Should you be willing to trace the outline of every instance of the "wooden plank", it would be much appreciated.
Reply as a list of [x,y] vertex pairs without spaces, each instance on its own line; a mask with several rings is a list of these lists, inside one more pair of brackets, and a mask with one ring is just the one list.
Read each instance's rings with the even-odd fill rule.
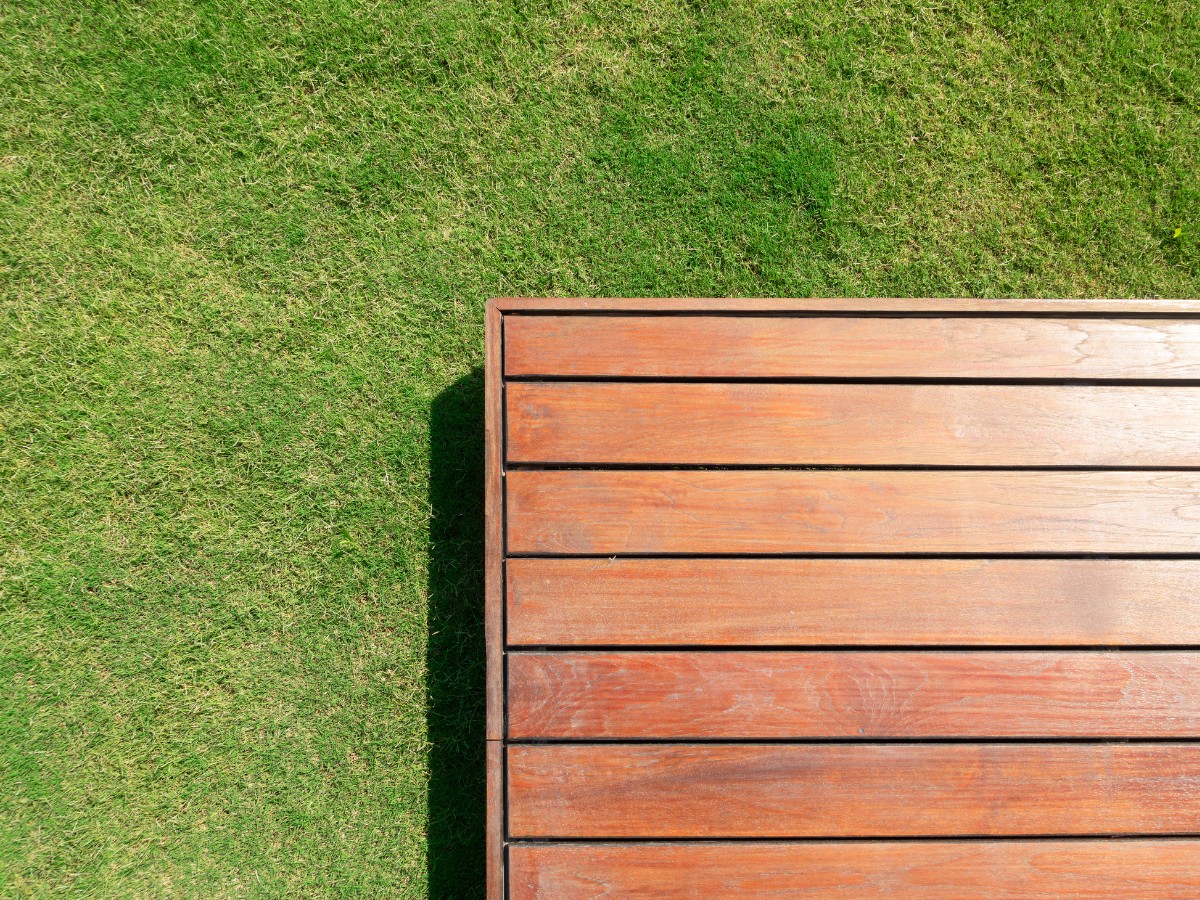
[[891,378],[1200,379],[1200,321],[1163,319],[938,318],[670,316],[537,316],[508,316],[505,368],[507,376],[610,376],[741,378]]
[[804,384],[517,382],[507,385],[508,460],[518,463],[732,465],[886,465],[1171,467],[1200,465],[1200,387],[1154,387]]
[[1200,737],[1200,652],[974,651],[899,652],[575,651],[509,654],[508,699],[510,739],[732,739],[897,738]]
[[504,787],[504,745],[503,741],[487,740],[486,745],[486,838],[485,887],[488,900],[503,900],[505,892]]
[[829,744],[785,745],[607,744],[511,745],[508,752],[509,834],[513,839],[557,836],[582,838],[1008,836],[1022,835],[1193,834],[1200,832],[1200,744]]
[[903,900],[1094,900],[1178,900],[1200,896],[1200,841],[1151,839],[1121,840],[1047,840],[1043,841],[731,843],[637,843],[514,844],[510,851],[512,900],[593,900],[616,897],[653,897],[657,900],[693,900],[698,897],[735,897],[746,900],[787,897],[850,900],[869,896]]
[[760,645],[1144,646],[1200,644],[1200,560],[968,560],[912,559],[514,559],[507,561],[508,637],[511,645]]
[[504,724],[504,566],[503,429],[502,315],[495,302],[488,302],[485,321],[485,485],[485,572],[484,623],[486,677],[486,776],[485,889],[488,900],[502,900],[505,896],[504,810],[505,806],[503,746]]
[[957,471],[524,471],[508,472],[508,552],[536,554],[725,553],[1194,553],[1200,551],[1200,474],[1184,472]]
[[1200,314],[1200,300],[1164,298],[1137,299],[1123,298],[1099,299],[1051,298],[549,298],[499,297],[490,301],[506,313],[536,312],[606,313],[625,312],[684,313],[689,312],[728,313],[802,313],[825,312],[876,314],[916,314],[931,313],[1005,315],[1085,314],[1096,315],[1132,314],[1158,316]]
[[504,548],[504,500],[503,425],[502,318],[495,304],[489,304],[486,314],[485,341],[486,362],[485,369],[485,599],[486,709],[486,738],[499,739],[503,737],[503,720],[504,582],[503,566]]

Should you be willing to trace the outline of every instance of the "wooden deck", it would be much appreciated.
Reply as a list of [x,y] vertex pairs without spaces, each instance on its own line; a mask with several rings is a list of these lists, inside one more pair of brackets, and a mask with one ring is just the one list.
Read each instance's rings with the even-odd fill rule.
[[489,303],[487,347],[488,517],[488,886],[491,900],[578,900],[603,897],[1038,898],[1200,898],[1200,301],[500,300]]

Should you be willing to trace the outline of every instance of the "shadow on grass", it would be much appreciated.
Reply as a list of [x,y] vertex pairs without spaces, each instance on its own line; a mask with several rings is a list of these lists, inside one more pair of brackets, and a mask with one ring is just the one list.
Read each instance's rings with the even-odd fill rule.
[[485,658],[483,632],[484,582],[484,378],[479,368],[441,392],[431,406],[431,442],[427,689],[427,726],[431,747],[429,788],[428,857],[429,895],[430,899],[484,897],[485,781]]

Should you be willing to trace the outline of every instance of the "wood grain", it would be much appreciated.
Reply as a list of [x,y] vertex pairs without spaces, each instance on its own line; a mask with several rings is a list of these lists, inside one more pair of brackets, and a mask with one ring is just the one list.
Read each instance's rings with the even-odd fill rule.
[[485,481],[484,488],[485,510],[485,596],[486,736],[489,740],[503,738],[503,725],[504,581],[503,567],[504,547],[503,447],[504,441],[503,425],[502,316],[494,304],[489,304],[486,315],[485,342]]
[[736,378],[821,378],[1170,379],[1200,379],[1200,321],[1175,319],[928,318],[688,316],[507,316],[505,348],[506,376],[608,376]]
[[1200,737],[1200,652],[843,652],[577,651],[510,654],[508,680],[509,739],[909,738]]
[[507,385],[508,460],[519,463],[836,465],[1081,466],[1159,467],[1200,465],[1200,387],[1155,387],[802,384],[517,382]]
[[485,838],[486,845],[485,882],[487,900],[502,900],[505,896],[505,872],[504,807],[505,801],[503,781],[504,775],[504,742],[495,740],[487,740],[485,745],[486,785],[486,815]]
[[505,886],[503,755],[502,738],[505,730],[504,693],[504,586],[503,423],[502,316],[494,301],[486,309],[485,328],[484,424],[485,436],[485,576],[484,625],[486,676],[485,694],[486,712],[486,844],[485,890],[488,900],[504,900]]
[[1200,840],[1106,840],[930,842],[692,843],[636,843],[513,844],[510,851],[511,900],[595,900],[618,897],[652,897],[658,900],[693,900],[698,897],[736,897],[742,900],[765,900],[785,897],[833,900],[885,897],[895,900],[1105,900],[1183,900],[1200,896]]
[[[610,896],[1171,897],[1200,897],[1200,651],[1200,551],[1200,470],[1200,429],[1200,301],[948,300],[574,300],[496,298],[487,310],[487,895],[520,899]],[[549,839],[643,839],[639,844],[529,843]],[[1053,555],[1144,555],[1145,559],[1052,559]]]
[[1026,744],[842,744],[778,745],[611,744],[511,745],[508,752],[509,833],[513,838],[566,837],[641,838],[720,837],[1012,836],[1016,835],[1193,834],[1200,832],[1200,744]]
[[1194,553],[1200,551],[1200,474],[1185,472],[909,471],[515,471],[508,473],[508,544],[510,553],[540,554],[719,553],[1135,553]]
[[1200,560],[1148,560],[734,559],[563,559],[512,559],[507,562],[508,639],[512,645],[869,645],[1052,646],[1151,645],[1200,645]]
[[544,313],[551,311],[578,314],[625,312],[632,313],[780,313],[807,314],[823,312],[900,315],[921,315],[930,313],[999,315],[1003,316],[1079,314],[1109,316],[1132,314],[1156,316],[1191,315],[1200,314],[1200,299],[1149,298],[1145,299],[1117,298],[1078,299],[1074,298],[595,298],[499,297],[489,301],[506,313]]

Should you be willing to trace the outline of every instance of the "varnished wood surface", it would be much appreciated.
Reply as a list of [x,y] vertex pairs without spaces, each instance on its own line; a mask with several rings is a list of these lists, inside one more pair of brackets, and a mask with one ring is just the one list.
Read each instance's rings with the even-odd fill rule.
[[941,559],[562,559],[512,559],[507,562],[508,639],[512,645],[926,645],[1001,646],[1200,645],[1200,560]]
[[487,740],[485,758],[486,777],[485,837],[486,843],[485,878],[486,889],[490,897],[503,897],[506,878],[505,869],[505,846],[504,831],[505,819],[504,768],[504,742],[497,740]]
[[539,316],[509,316],[506,323],[505,364],[507,376],[603,377],[796,378],[1149,379],[1200,379],[1200,321],[1173,319],[770,317],[703,316]]
[[508,459],[519,463],[728,465],[1081,466],[1162,467],[1200,465],[1200,388],[1108,386],[902,385],[695,383],[516,382],[507,386]]
[[936,312],[952,314],[982,314],[1008,316],[1058,314],[1081,314],[1111,316],[1126,314],[1163,316],[1200,314],[1200,300],[1183,298],[1107,298],[1087,299],[1065,298],[547,298],[499,297],[491,301],[499,310],[514,314],[559,311],[575,314],[626,312],[677,313],[755,313],[802,314],[824,311],[844,313],[919,315]]
[[959,471],[509,471],[507,495],[509,552],[521,554],[745,553],[1200,553],[1200,472]]
[[901,738],[1080,737],[1200,737],[1200,652],[1086,652],[1081,651],[863,652],[564,651],[510,654],[508,678],[509,739]]
[[485,887],[489,900],[503,900],[506,881],[503,840],[506,797],[503,786],[503,746],[501,742],[505,728],[503,671],[504,661],[504,584],[503,443],[502,315],[494,302],[488,304],[485,322],[484,428],[485,436],[484,500],[485,504],[485,563],[484,629],[486,674],[485,695],[486,778],[485,789]]
[[[1200,471],[1200,403],[1200,301],[1029,300],[499,300],[489,302],[487,325],[487,878],[489,898],[771,896],[939,898],[1200,896],[1200,655],[1200,563]],[[641,843],[537,843],[558,838]]]
[[1187,900],[1200,896],[1200,840],[1122,840],[919,842],[758,843],[514,844],[510,851],[512,900],[596,900],[623,897],[687,900],[704,897],[762,900],[784,898],[931,900]]
[[813,744],[801,745],[605,744],[511,745],[508,750],[509,833],[512,838],[565,837],[898,837],[1144,834],[1200,834],[1200,744]]
[[486,735],[488,739],[500,739],[503,735],[503,651],[504,582],[503,567],[504,546],[503,457],[504,436],[503,432],[502,317],[494,305],[488,305],[485,335],[486,364],[485,369],[485,481],[484,488],[485,510],[485,616],[486,704]]

